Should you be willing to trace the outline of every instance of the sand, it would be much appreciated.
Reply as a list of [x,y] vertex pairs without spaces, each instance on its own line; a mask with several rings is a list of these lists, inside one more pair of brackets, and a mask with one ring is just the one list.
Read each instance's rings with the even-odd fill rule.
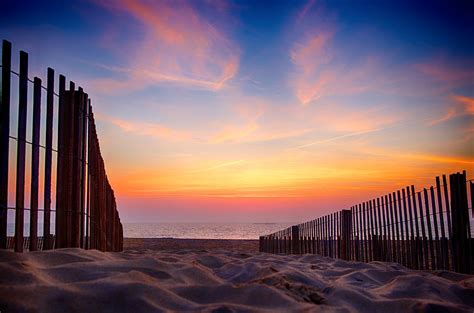
[[0,250],[0,312],[159,312],[168,311],[191,312],[414,312],[474,312],[474,276],[438,271],[432,273],[413,271],[392,263],[373,262],[369,264],[336,260],[314,255],[293,256],[264,254],[255,252],[255,243],[245,242],[239,251],[228,250],[227,246],[238,247],[238,241],[226,245],[226,241],[138,240],[125,241],[126,250],[122,253],[104,253],[92,250],[67,249],[19,254]]

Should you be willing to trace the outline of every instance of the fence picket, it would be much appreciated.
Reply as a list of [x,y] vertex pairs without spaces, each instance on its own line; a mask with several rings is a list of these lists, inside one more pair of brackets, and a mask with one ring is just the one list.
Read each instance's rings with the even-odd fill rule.
[[0,188],[0,249],[7,249],[7,232],[8,200],[9,160],[9,149],[10,115],[11,68],[11,43],[3,39],[2,48],[2,77],[0,105]]
[[28,55],[25,51],[20,51],[20,67],[19,90],[18,126],[17,155],[16,188],[15,235],[15,252],[23,252],[24,247],[23,246],[24,240],[23,236],[24,222],[24,208],[25,186],[25,161],[26,139],[27,111],[27,94],[28,90],[27,86],[28,80]]
[[33,101],[33,116],[32,139],[31,175],[30,208],[30,233],[29,250],[33,251],[37,250],[38,240],[37,236],[38,228],[38,217],[39,173],[39,145],[40,129],[41,107],[41,80],[35,76],[34,80]]
[[43,228],[43,250],[47,250],[52,248],[51,227],[51,191],[52,169],[52,145],[53,135],[54,97],[54,70],[48,67],[47,74],[47,93],[46,124],[46,133],[45,156],[44,190],[44,205]]
[[[59,75],[59,95],[54,93],[54,69],[47,68],[47,84],[44,88],[40,79],[35,77],[33,82],[32,121],[32,142],[25,141],[28,124],[28,53],[20,51],[19,73],[11,70],[11,44],[4,40],[2,44],[2,76],[0,106],[0,249],[12,248],[17,252],[21,252],[25,249],[32,251],[39,249],[47,250],[53,248],[69,247],[98,248],[109,251],[121,251],[123,247],[123,230],[117,210],[113,191],[108,183],[94,127],[90,127],[91,120],[88,114],[90,103],[87,96],[80,87],[76,92],[74,83],[70,82],[70,89],[66,92],[66,81],[63,75]],[[16,139],[16,175],[15,208],[8,208],[9,144],[10,139]],[[10,89],[12,73],[19,77],[17,135],[10,138]],[[94,232],[102,237],[106,230],[105,223],[109,224],[107,243],[91,241],[89,237],[89,223],[96,217],[89,216],[89,206],[92,201],[96,205],[100,204],[101,214],[108,210],[106,217],[100,219],[101,225],[94,225]],[[39,210],[40,148],[45,150],[43,209],[43,236],[39,237],[38,224]],[[51,236],[51,195],[53,164],[53,152],[57,152],[56,176],[55,236]],[[95,172],[86,162],[86,157],[91,160],[97,157],[90,152],[100,155],[100,171],[95,173],[102,188],[99,193],[90,191],[91,182],[88,174]],[[42,89],[46,89],[45,146],[40,145],[41,127]],[[25,208],[25,195],[26,163],[27,157],[31,157],[31,174],[29,194],[29,208]],[[54,100],[54,96],[58,97],[59,108],[57,113],[58,127],[57,132],[58,144],[57,151],[53,149]],[[7,222],[9,209],[15,210],[15,232],[13,237],[7,237]],[[24,237],[24,210],[30,210],[29,219],[29,237]],[[105,203],[104,196],[105,189],[110,196]],[[26,144],[31,145],[31,153],[27,153]],[[97,196],[101,199],[90,199],[91,195]]]

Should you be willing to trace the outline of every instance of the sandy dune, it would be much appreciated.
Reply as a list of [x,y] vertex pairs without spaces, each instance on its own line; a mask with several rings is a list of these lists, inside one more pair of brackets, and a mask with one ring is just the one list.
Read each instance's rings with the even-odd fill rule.
[[368,264],[330,259],[313,255],[289,256],[235,252],[224,250],[202,250],[190,249],[162,251],[142,249],[128,250],[123,253],[105,253],[75,249],[64,249],[52,251],[18,254],[8,251],[0,251],[0,312],[153,312],[170,311],[193,312],[244,312],[251,311],[274,312],[420,312],[474,312],[474,277],[447,272],[426,273],[411,271],[395,264],[375,262]]

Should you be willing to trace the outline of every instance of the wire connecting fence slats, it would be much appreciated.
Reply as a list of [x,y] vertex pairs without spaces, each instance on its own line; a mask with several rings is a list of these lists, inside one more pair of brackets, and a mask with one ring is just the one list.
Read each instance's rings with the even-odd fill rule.
[[[69,90],[66,89],[66,77],[59,75],[58,94],[54,92],[55,74],[53,69],[47,68],[47,85],[43,88],[41,79],[35,76],[32,82],[28,77],[28,54],[20,50],[19,74],[11,69],[12,46],[7,40],[2,43],[0,124],[0,249],[13,249],[17,252],[73,247],[106,251],[121,251],[123,247],[123,229],[117,209],[115,196],[107,177],[98,139],[94,116],[88,95],[73,82],[69,82]],[[18,89],[17,119],[11,115],[13,103],[11,102],[12,84],[12,74],[18,76]],[[14,213],[14,236],[8,235],[9,212]],[[29,236],[24,237],[25,212],[28,212]],[[9,177],[13,172],[16,180],[15,189],[9,190]],[[46,90],[46,111],[42,112],[42,90]],[[28,83],[33,83],[32,103],[28,103],[29,95]],[[16,137],[10,133],[11,120],[17,128]],[[9,198],[15,196],[13,207],[9,207]],[[53,171],[56,175],[54,196],[53,194]],[[45,129],[41,128],[43,114],[45,114]],[[39,144],[44,133],[45,146]],[[57,137],[57,151],[52,147]],[[40,197],[41,186],[43,200],[41,208]],[[59,109],[54,109],[56,96]],[[43,226],[40,234],[38,219]],[[29,198],[29,207],[25,207],[25,201]],[[29,189],[25,188],[26,181],[30,182]],[[8,169],[11,163],[15,170]],[[54,224],[54,235],[52,231],[52,220]],[[31,133],[31,141],[26,140]],[[16,157],[16,163],[12,159],[12,155]],[[57,120],[57,129],[53,128]],[[28,116],[32,116],[30,124]],[[51,203],[55,197],[55,204]]]
[[442,184],[440,177],[436,177],[436,185],[416,192],[413,185],[366,202],[355,205],[348,210],[342,210],[259,238],[260,252],[297,254],[312,253],[340,259],[366,262],[377,261],[396,262],[413,269],[428,270],[448,270],[470,274],[474,273],[474,242],[471,232],[471,224],[474,218],[474,183],[467,180],[466,172],[450,174],[449,185],[446,175],[442,175]]

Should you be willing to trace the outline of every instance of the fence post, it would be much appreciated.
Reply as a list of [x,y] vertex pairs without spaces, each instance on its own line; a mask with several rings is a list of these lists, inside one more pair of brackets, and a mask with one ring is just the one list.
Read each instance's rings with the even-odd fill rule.
[[451,199],[451,219],[453,224],[452,231],[452,246],[454,257],[454,268],[456,272],[469,274],[471,271],[470,267],[471,247],[468,230],[469,216],[467,198],[467,189],[465,175],[458,173],[450,175]]
[[23,51],[20,51],[20,67],[19,90],[18,126],[17,162],[16,198],[15,231],[15,252],[23,252],[24,246],[23,230],[24,226],[24,207],[25,185],[25,161],[26,139],[27,114],[28,70],[28,54]]
[[51,184],[52,162],[52,148],[53,128],[54,98],[54,70],[48,67],[47,74],[47,94],[46,125],[46,135],[45,158],[44,187],[44,199],[43,234],[43,250],[47,250],[52,248],[51,240],[52,241],[50,230],[51,214]]
[[344,260],[349,260],[350,258],[350,251],[352,227],[352,219],[351,210],[342,210],[341,213],[341,229],[340,227],[341,233],[341,258]]
[[292,226],[292,244],[291,242],[292,248],[292,254],[300,254],[300,244],[299,231],[299,227],[297,224],[296,226]]
[[7,223],[8,201],[8,181],[9,145],[10,115],[10,98],[11,76],[11,43],[4,40],[2,46],[2,77],[0,105],[0,249],[4,249],[7,248]]
[[29,251],[36,251],[38,246],[37,234],[38,228],[38,206],[39,184],[39,152],[41,107],[41,93],[42,83],[39,78],[35,77],[34,80],[33,105],[33,123],[32,142],[31,165],[30,213],[30,234]]

